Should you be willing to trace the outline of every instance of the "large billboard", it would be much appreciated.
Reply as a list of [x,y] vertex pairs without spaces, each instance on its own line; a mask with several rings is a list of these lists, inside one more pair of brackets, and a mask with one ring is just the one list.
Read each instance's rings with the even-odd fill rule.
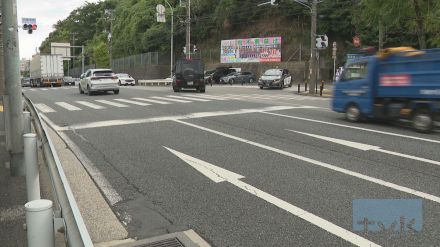
[[281,51],[282,37],[267,37],[265,38],[253,38],[245,39],[223,40],[221,42],[221,63],[247,63],[270,62],[281,62]]

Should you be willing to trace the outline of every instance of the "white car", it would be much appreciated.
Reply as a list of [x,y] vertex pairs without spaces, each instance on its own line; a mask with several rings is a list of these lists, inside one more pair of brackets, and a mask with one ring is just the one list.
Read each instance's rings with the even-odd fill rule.
[[91,95],[96,92],[105,92],[112,91],[116,94],[119,94],[118,77],[109,69],[89,69],[81,76],[79,86],[79,90],[80,94],[86,94]]
[[119,81],[119,86],[124,85],[129,85],[134,86],[135,84],[135,79],[128,74],[123,73],[119,73],[115,75],[118,77]]

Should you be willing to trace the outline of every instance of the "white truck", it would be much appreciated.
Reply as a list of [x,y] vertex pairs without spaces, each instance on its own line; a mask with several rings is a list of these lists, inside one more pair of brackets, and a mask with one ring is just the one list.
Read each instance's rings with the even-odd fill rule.
[[32,57],[30,65],[30,74],[31,86],[34,87],[57,86],[61,86],[63,81],[64,73],[63,60],[62,55],[43,55],[37,54]]

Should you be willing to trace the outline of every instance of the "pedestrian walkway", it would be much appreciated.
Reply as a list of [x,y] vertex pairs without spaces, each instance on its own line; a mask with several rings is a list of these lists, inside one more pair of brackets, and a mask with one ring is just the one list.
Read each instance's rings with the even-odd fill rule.
[[[25,223],[25,214],[24,205],[26,202],[26,194],[25,177],[11,177],[9,168],[7,168],[5,164],[9,160],[5,145],[5,137],[3,133],[0,136],[0,246],[23,247],[27,245],[26,238],[26,233],[23,227]],[[0,114],[0,129],[3,129],[4,122],[2,111]]]

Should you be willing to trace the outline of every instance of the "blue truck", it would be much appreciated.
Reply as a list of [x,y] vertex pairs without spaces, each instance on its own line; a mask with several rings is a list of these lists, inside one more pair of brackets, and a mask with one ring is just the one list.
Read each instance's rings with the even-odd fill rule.
[[344,113],[347,120],[353,122],[368,118],[392,120],[399,120],[403,119],[411,121],[413,127],[420,132],[430,132],[435,126],[436,122],[440,121],[440,49],[423,50],[419,51],[413,49],[391,48],[377,55],[365,57],[350,63],[346,64],[340,80],[335,82],[332,105],[333,111]]

